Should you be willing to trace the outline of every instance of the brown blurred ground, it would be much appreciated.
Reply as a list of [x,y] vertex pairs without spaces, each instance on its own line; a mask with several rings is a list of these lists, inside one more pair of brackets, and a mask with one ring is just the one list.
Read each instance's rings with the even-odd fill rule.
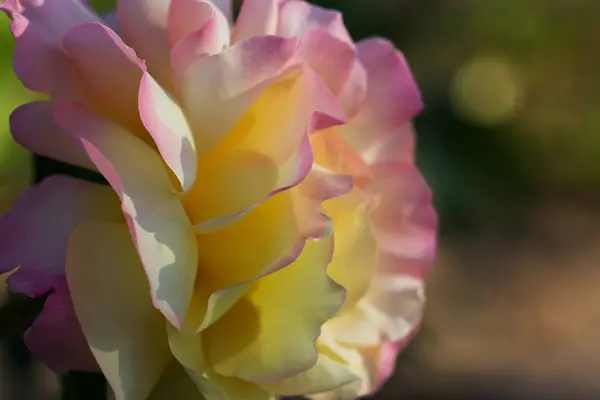
[[526,225],[525,231],[509,237],[490,234],[473,237],[449,238],[441,241],[439,260],[428,284],[428,305],[423,330],[399,361],[397,375],[377,398],[407,398],[440,399],[444,398],[509,399],[600,399],[600,234],[600,201],[558,201],[539,206]]

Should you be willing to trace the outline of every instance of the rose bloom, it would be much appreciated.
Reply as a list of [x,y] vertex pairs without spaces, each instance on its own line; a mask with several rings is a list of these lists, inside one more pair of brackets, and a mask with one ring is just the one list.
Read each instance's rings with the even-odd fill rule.
[[29,348],[59,374],[70,370],[103,371],[117,399],[269,399],[300,394],[320,399],[351,399],[372,393],[391,375],[396,356],[417,329],[423,304],[423,281],[434,256],[436,219],[429,190],[414,165],[411,119],[421,110],[420,95],[402,55],[388,41],[371,38],[354,45],[339,14],[298,0],[246,0],[234,25],[228,0],[119,0],[115,14],[99,18],[79,0],[7,0],[0,6],[11,18],[16,44],[13,67],[27,88],[47,94],[49,99],[27,104],[14,111],[10,121],[14,139],[35,153],[100,172],[111,187],[62,176],[51,176],[24,194],[0,222],[0,273],[15,270],[8,280],[10,290],[33,296],[49,294],[43,311],[24,336]]

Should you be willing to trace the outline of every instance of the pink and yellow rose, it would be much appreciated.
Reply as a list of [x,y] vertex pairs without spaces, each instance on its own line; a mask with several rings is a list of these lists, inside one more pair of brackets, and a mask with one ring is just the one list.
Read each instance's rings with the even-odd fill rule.
[[15,39],[14,68],[26,87],[49,95],[49,100],[25,104],[13,112],[10,122],[15,140],[33,152],[100,172],[111,187],[54,175],[26,192],[0,221],[0,273],[18,268],[8,281],[11,290],[34,296],[50,293],[43,312],[25,335],[29,348],[57,372],[102,370],[117,399],[268,399],[300,394],[316,398],[351,399],[372,393],[391,375],[395,357],[417,329],[423,304],[423,281],[435,253],[435,215],[427,186],[414,165],[411,119],[421,110],[420,95],[402,55],[387,40],[370,39],[354,44],[339,14],[299,0],[246,0],[234,25],[229,0],[120,0],[114,15],[99,18],[81,0],[6,0],[0,6],[11,18]]

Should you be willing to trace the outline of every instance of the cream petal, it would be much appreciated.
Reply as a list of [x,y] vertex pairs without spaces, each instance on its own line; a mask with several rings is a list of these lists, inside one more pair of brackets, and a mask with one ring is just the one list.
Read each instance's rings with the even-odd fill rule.
[[99,221],[87,221],[76,228],[71,235],[67,255],[67,278],[76,314],[93,354],[119,400],[142,400],[148,397],[172,358],[170,351],[163,317],[153,306],[143,268],[137,255],[126,225]]

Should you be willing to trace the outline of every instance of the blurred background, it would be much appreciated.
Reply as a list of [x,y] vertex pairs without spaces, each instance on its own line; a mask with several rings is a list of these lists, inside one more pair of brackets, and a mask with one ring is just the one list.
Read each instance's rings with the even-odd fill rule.
[[[433,189],[441,223],[438,260],[428,283],[428,304],[421,332],[399,359],[396,374],[376,399],[600,399],[600,238],[600,23],[600,1],[588,0],[314,0],[319,4],[343,11],[346,24],[355,39],[376,35],[391,38],[405,54],[423,93],[426,109],[416,121],[418,136],[418,163]],[[51,400],[60,399],[58,379],[29,356],[19,337],[42,304],[15,297],[0,312],[0,400]],[[65,167],[27,154],[11,141],[6,121],[12,108],[31,96],[22,89],[11,71],[10,56],[13,46],[6,17],[0,18],[0,211],[4,211],[23,188],[33,181]],[[110,8],[109,1],[95,1],[104,9]],[[6,302],[6,295],[0,292],[0,302]]]

